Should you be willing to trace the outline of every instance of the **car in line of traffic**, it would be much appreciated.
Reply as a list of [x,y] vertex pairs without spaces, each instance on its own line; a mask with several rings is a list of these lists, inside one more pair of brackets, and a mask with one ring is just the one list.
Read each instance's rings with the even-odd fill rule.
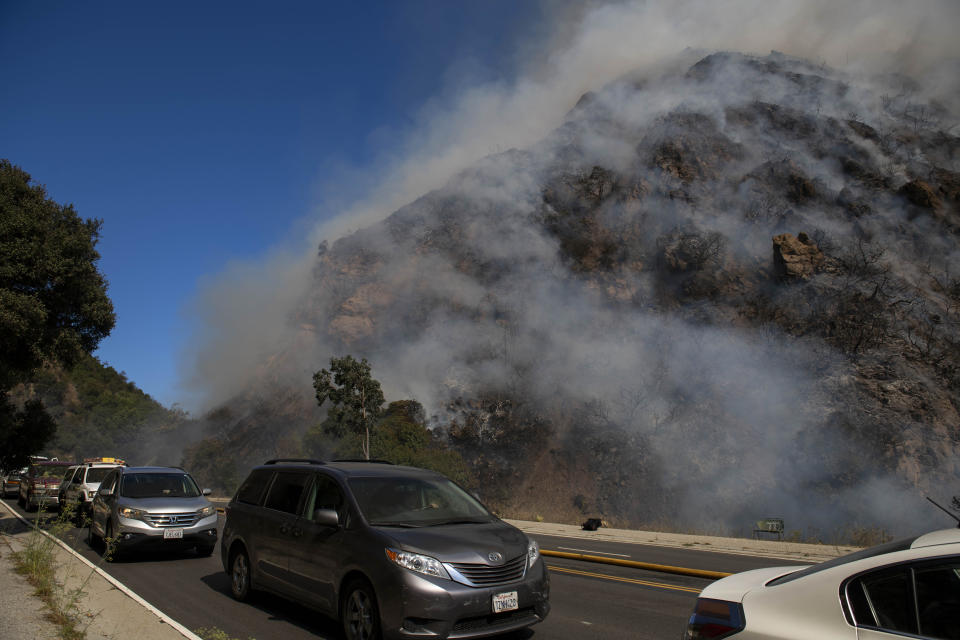
[[549,613],[549,577],[535,541],[489,512],[476,498],[440,473],[374,461],[333,461],[275,459],[253,469],[227,506],[221,549],[221,560],[235,598],[244,602],[258,588],[313,607],[340,621],[347,640],[418,638],[480,638],[522,629],[543,621]]
[[172,550],[194,548],[200,556],[211,556],[218,540],[216,507],[209,501],[210,489],[201,489],[189,473],[177,467],[141,467],[113,466],[104,476],[90,504],[88,539],[90,545],[101,550],[108,562],[139,550],[152,549]]
[[897,638],[925,638],[941,640],[960,640],[960,529],[946,529],[876,546],[816,565],[765,568],[735,574],[710,584],[699,595],[683,636],[684,640],[698,640],[708,638],[732,638],[736,640],[893,640]]
[[22,476],[26,474],[27,470],[27,466],[22,468],[10,471],[4,474],[2,478],[2,495],[4,498],[11,497],[18,497],[21,480]]
[[90,506],[97,492],[102,481],[111,470],[119,466],[126,466],[126,461],[113,457],[98,457],[96,458],[86,458],[83,463],[69,466],[60,485],[58,500],[61,508],[67,505],[71,505],[75,523],[80,527],[90,517]]
[[55,460],[38,460],[31,463],[28,467],[26,473],[21,476],[18,491],[18,503],[28,511],[34,511],[42,507],[46,509],[59,508],[59,494],[62,478],[66,469],[74,463]]

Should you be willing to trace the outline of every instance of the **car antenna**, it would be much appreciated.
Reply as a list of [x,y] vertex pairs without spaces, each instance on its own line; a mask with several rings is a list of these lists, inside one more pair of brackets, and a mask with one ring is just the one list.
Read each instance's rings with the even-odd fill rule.
[[960,516],[958,516],[929,497],[926,497],[926,499],[943,511],[945,512],[957,521],[957,528],[960,528]]

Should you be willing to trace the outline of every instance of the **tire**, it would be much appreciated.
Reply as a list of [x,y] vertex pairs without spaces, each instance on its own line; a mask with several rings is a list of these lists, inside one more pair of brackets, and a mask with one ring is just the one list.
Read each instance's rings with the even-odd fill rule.
[[88,526],[87,535],[87,543],[89,547],[95,551],[100,552],[100,548],[103,543],[103,541],[100,537],[95,534],[92,523]]
[[380,640],[381,636],[379,610],[375,594],[371,586],[365,580],[354,580],[348,584],[344,592],[346,594],[342,602],[340,616],[346,640]]
[[105,535],[102,541],[101,550],[101,554],[106,562],[114,562],[118,559],[119,553],[119,548],[114,538],[113,527],[112,523],[108,519],[105,526]]
[[25,507],[25,501],[23,497],[20,492],[18,492],[17,497],[17,502],[21,507]]
[[252,590],[250,572],[250,563],[246,551],[241,549],[234,554],[230,563],[230,572],[231,594],[233,598],[241,602],[249,600]]
[[24,502],[24,507],[25,511],[30,512],[37,511],[38,507],[32,504],[31,496],[28,494]]
[[196,549],[197,553],[200,557],[208,557],[212,555],[214,551],[216,545],[214,544],[212,545],[198,545]]

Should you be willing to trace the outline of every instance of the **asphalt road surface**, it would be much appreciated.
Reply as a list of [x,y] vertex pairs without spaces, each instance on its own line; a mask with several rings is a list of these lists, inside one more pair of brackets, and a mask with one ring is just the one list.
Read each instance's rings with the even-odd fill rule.
[[[544,557],[551,574],[551,613],[545,622],[522,632],[503,637],[507,640],[568,640],[597,639],[678,640],[699,592],[710,580],[594,563]],[[238,603],[230,596],[228,579],[220,564],[219,547],[210,558],[199,558],[194,552],[147,553],[100,566],[150,603],[191,630],[216,628],[239,640],[283,638],[287,640],[316,639],[343,640],[338,623],[310,609],[268,594],[258,594],[252,603]],[[625,558],[652,563],[731,572],[789,563],[784,561],[701,551],[534,535],[543,549],[563,550]],[[63,537],[72,547],[96,563],[100,555],[86,543],[86,529],[69,528]],[[5,502],[32,521],[36,514],[25,514],[12,498]]]

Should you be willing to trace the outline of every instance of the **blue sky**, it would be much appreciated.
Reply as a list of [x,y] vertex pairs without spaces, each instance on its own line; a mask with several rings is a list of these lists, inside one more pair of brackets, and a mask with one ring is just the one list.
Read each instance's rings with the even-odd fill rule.
[[[3,3],[0,7],[0,59],[4,60],[4,82],[0,90],[0,155],[26,170],[57,202],[73,204],[82,217],[103,219],[100,262],[117,314],[117,326],[95,354],[167,406],[180,401],[177,364],[195,327],[189,304],[201,283],[234,261],[253,260],[289,240],[304,224],[334,213],[317,206],[331,199],[331,177],[344,168],[360,172],[399,143],[424,104],[452,90],[464,74],[474,81],[511,81],[519,44],[541,22],[541,3],[510,0],[413,0],[390,2],[188,2]],[[350,192],[335,194],[340,199],[360,196]]]

